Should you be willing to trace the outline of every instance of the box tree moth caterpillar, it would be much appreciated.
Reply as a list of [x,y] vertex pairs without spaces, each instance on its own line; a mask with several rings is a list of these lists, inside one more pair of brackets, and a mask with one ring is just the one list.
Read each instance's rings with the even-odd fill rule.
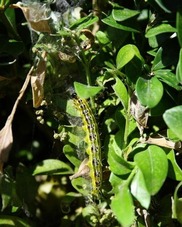
[[79,98],[75,92],[72,96],[75,107],[79,110],[83,123],[83,131],[84,129],[86,135],[84,139],[85,142],[87,143],[86,152],[88,156],[81,164],[79,169],[77,173],[70,177],[70,179],[74,179],[80,176],[90,175],[89,176],[91,180],[91,192],[92,196],[98,198],[99,196],[100,189],[102,180],[102,173],[101,156],[100,137],[99,139],[98,127],[95,119],[91,109],[88,104],[86,100],[84,99]]

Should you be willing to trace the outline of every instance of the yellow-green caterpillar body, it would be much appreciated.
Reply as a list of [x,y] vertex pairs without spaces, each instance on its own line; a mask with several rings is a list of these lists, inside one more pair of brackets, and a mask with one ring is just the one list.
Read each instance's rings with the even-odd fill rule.
[[102,173],[101,154],[101,150],[100,139],[98,131],[98,126],[96,122],[95,118],[90,107],[85,99],[80,98],[75,94],[72,95],[75,107],[79,110],[83,123],[83,130],[85,131],[86,135],[84,140],[87,143],[86,152],[88,156],[88,160],[86,165],[88,166],[89,170],[89,176],[91,179],[91,183],[92,187],[91,192],[92,195],[97,198],[99,197],[102,181]]

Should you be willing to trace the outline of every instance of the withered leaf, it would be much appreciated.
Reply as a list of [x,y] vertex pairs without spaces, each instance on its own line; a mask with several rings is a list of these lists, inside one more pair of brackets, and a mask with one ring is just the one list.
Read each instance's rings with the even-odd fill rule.
[[9,154],[9,150],[10,152],[13,142],[12,125],[12,119],[9,117],[6,122],[5,126],[1,129],[0,134],[0,172],[2,172],[3,164],[4,163],[8,160]]
[[33,75],[31,77],[31,83],[33,99],[33,106],[34,108],[38,108],[41,104],[43,100],[44,96],[44,84],[46,69],[46,64],[44,60],[42,59],[41,58],[38,64],[37,68]]

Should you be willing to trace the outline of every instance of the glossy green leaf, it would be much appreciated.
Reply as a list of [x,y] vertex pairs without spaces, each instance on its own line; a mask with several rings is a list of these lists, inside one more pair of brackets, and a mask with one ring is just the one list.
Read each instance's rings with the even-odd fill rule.
[[179,43],[182,49],[182,9],[179,8],[177,13],[176,16],[176,22],[177,34]]
[[118,193],[116,194],[115,195],[111,202],[111,208],[114,214],[116,215],[117,219],[119,222],[123,227],[127,227],[131,226],[134,221],[135,217],[134,211],[134,207],[132,199],[128,186],[123,184],[120,189]]
[[129,44],[126,45],[120,49],[117,55],[116,60],[116,64],[118,69],[120,69],[133,59],[135,56],[143,62],[144,61],[142,56],[141,55],[138,49],[135,45]]
[[33,171],[33,175],[44,174],[72,174],[73,172],[70,166],[63,162],[58,160],[52,159],[48,159],[46,160],[45,160],[41,162],[36,165]]
[[134,160],[137,165],[143,174],[147,189],[150,194],[150,195],[154,195],[159,191],[163,184],[166,178],[168,170],[168,164],[167,157],[163,149],[153,145],[151,145],[145,150],[135,155]]
[[163,95],[163,86],[161,82],[155,77],[153,77],[149,79],[145,79],[140,77],[137,81],[136,86],[136,93],[138,98],[142,105],[146,106],[150,108],[152,108],[156,106],[160,101]]
[[171,150],[167,155],[167,157],[169,161],[169,165],[168,176],[175,180],[180,181],[182,181],[182,169],[181,169],[176,161],[175,154],[173,150]]
[[134,177],[131,184],[131,192],[133,196],[137,199],[144,208],[148,209],[150,204],[151,198],[150,193],[148,191],[143,174],[139,168],[137,171],[137,172]]
[[178,82],[182,84],[182,47],[180,50],[178,64],[177,63],[176,73],[176,77]]
[[110,147],[108,155],[108,162],[110,166],[111,171],[117,175],[124,175],[130,173],[133,168],[133,165],[130,163],[126,161],[121,157],[117,155],[117,149],[121,149],[119,147],[118,148],[116,143],[112,145],[110,145]]
[[112,192],[118,193],[117,192],[119,191],[120,187],[119,187],[124,181],[122,177],[123,176],[119,176],[115,174],[112,172],[111,173],[109,179],[110,184],[111,182],[112,188]]
[[164,68],[166,66],[163,60],[163,48],[161,47],[160,46],[159,50],[158,50],[153,62],[152,69],[152,71],[158,70]]
[[110,27],[114,27],[114,28],[130,32],[140,32],[136,29],[131,27],[131,23],[129,26],[123,25],[115,20],[114,19],[112,16],[113,15],[111,15],[107,17],[103,19],[102,18],[102,22],[110,26]]
[[0,215],[0,225],[3,226],[7,226],[12,227],[10,226],[14,227],[12,226],[17,227],[31,227],[36,226],[32,223],[31,223],[25,219],[14,216],[8,215]]
[[129,9],[125,8],[114,8],[112,11],[112,15],[115,20],[118,21],[123,21],[135,16],[139,14],[139,11]]
[[71,30],[76,29],[77,31],[81,31],[81,30],[86,28],[97,22],[99,20],[98,17],[93,17],[92,15],[88,15],[90,16],[83,17],[75,22],[70,26],[70,29],[73,29]]
[[116,83],[112,86],[114,91],[115,91],[116,96],[117,95],[121,102],[125,110],[129,109],[128,108],[128,95],[127,90],[123,82],[118,78],[116,78]]
[[78,177],[78,178],[72,180],[71,182],[73,187],[81,194],[85,196],[89,196],[91,192],[90,181],[87,179],[82,177]]
[[160,69],[162,70],[158,70],[154,71],[154,75],[163,82],[169,85],[169,86],[174,88],[175,89],[180,91],[182,88],[182,86],[180,86],[175,74],[170,71],[172,70],[166,69]]
[[176,32],[176,28],[173,27],[169,24],[162,24],[160,25],[159,25],[148,30],[146,34],[145,35],[146,38],[150,38],[150,37],[158,35],[164,33],[172,33]]
[[63,151],[68,160],[74,165],[74,166],[79,167],[81,162],[78,158],[78,156],[76,150],[72,149],[74,148],[72,147],[68,144],[67,144],[63,147]]
[[103,33],[105,32],[99,31],[96,33],[96,37],[101,44],[106,44],[110,43],[110,40],[108,36],[106,35],[108,34]]
[[99,93],[102,89],[102,87],[90,86],[83,84],[82,84],[78,82],[74,82],[74,87],[77,94],[77,95],[81,98],[87,99],[94,96]]
[[177,106],[167,110],[163,115],[164,120],[167,125],[176,136],[181,140],[182,140],[182,122],[181,118],[182,114],[182,106]]

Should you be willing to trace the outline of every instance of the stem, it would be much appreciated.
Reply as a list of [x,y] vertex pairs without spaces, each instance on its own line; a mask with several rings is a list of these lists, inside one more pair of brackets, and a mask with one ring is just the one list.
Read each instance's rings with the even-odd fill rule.
[[128,185],[128,187],[131,182],[138,169],[138,168],[136,165],[130,174],[126,181],[126,185]]
[[125,115],[125,121],[126,119],[125,124],[124,139],[124,147],[126,147],[127,143],[128,136],[129,132],[129,127],[130,113],[129,115],[130,111],[130,99],[128,99],[128,108]]

